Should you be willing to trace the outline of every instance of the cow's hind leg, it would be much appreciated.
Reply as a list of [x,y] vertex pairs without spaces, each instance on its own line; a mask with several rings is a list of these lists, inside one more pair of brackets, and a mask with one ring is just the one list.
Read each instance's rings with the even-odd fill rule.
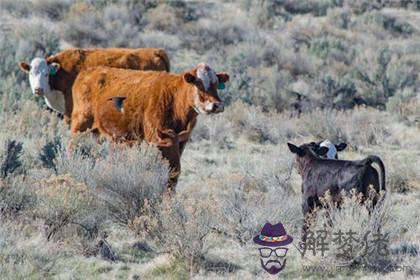
[[[89,113],[80,112],[76,111],[73,111],[72,115],[71,124],[71,138],[68,145],[68,151],[71,152],[73,151],[74,144],[76,136],[81,133],[87,131],[92,128],[93,122],[93,116]],[[96,130],[92,130],[93,132]]]

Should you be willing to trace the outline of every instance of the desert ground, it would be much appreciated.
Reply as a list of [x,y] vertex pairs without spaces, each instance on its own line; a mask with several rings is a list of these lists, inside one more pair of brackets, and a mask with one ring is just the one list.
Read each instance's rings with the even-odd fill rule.
[[[420,6],[418,1],[319,0],[297,1],[148,1],[0,0],[0,279],[272,279],[276,277],[288,279],[418,279],[420,275]],[[171,61],[171,71],[181,73],[202,62],[209,63],[215,70],[229,72],[231,80],[219,94],[226,103],[225,112],[209,116],[201,115],[182,157],[182,171],[175,195],[168,196],[165,187],[168,176],[168,166],[155,147],[145,144],[130,148],[105,141],[100,143],[87,133],[77,136],[75,152],[66,150],[71,135],[68,127],[57,114],[48,110],[42,98],[32,95],[26,75],[19,70],[18,62],[56,53],[69,47],[159,47],[167,51]],[[324,139],[347,143],[348,147],[338,155],[343,159],[354,160],[377,154],[385,162],[386,190],[378,206],[360,205],[356,194],[346,194],[340,209],[331,204],[329,208],[318,210],[312,230],[325,230],[329,234],[353,230],[358,243],[344,256],[339,255],[340,247],[332,243],[324,254],[307,252],[303,257],[294,245],[289,246],[286,267],[274,277],[261,269],[259,252],[253,240],[266,222],[281,223],[298,244],[303,223],[301,179],[295,168],[295,156],[288,150],[287,141],[297,144]],[[361,241],[365,236],[379,231],[386,235],[386,253],[366,252]]]

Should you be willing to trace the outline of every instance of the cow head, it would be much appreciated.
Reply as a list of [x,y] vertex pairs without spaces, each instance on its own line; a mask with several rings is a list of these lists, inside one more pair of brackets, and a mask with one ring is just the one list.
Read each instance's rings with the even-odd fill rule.
[[[288,146],[290,151],[295,154],[296,154],[297,157],[304,157],[308,155],[316,156],[314,151],[313,151],[311,147],[312,143],[307,144],[303,144],[299,146],[297,146],[291,143],[287,143]],[[319,149],[319,153],[323,154],[327,153],[328,149],[329,148],[324,147],[320,147]]]
[[[347,143],[333,144],[330,140],[326,139],[327,140],[316,142],[312,142],[308,144],[312,151],[321,158],[334,159],[338,159],[338,152],[342,151],[347,147]],[[326,147],[328,149],[319,149],[322,147]]]
[[[311,146],[312,143],[307,144],[303,144],[299,146],[297,146],[291,143],[287,143],[289,150],[296,155],[296,160],[298,172],[300,175],[304,174],[306,169],[310,166],[311,161],[319,157],[318,156],[312,149]],[[319,147],[319,152],[323,154],[327,153],[328,149],[327,147]]]
[[218,95],[217,89],[224,89],[224,83],[229,80],[229,75],[226,73],[217,73],[208,65],[204,63],[200,63],[196,68],[191,71],[184,74],[184,78],[185,82],[194,86],[194,108],[197,113],[209,114],[223,112],[224,108],[223,102]]
[[22,61],[19,64],[21,70],[29,75],[29,80],[32,91],[34,95],[42,96],[51,92],[51,88],[50,86],[49,79],[50,75],[55,75],[60,68],[59,64],[54,62],[52,63],[48,62],[45,58],[34,58],[29,65],[28,63]]

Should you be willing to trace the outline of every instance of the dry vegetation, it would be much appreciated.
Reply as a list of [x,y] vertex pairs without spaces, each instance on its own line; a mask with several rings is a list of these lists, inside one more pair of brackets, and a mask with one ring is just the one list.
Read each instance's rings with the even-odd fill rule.
[[[286,141],[298,143],[326,138],[349,143],[349,147],[341,156],[347,159],[359,159],[369,154],[378,154],[386,164],[388,192],[382,203],[372,213],[358,204],[356,195],[346,199],[342,209],[331,208],[320,212],[316,226],[328,225],[330,231],[354,229],[361,235],[379,228],[389,234],[391,254],[385,258],[375,257],[367,264],[359,261],[365,257],[359,250],[347,260],[336,258],[337,249],[331,249],[325,257],[301,257],[297,250],[290,249],[286,268],[280,275],[290,278],[358,277],[392,279],[419,277],[420,271],[420,130],[420,3],[416,1],[379,1],[357,0],[264,1],[212,2],[145,1],[0,0],[0,185],[0,274],[2,279],[157,279],[214,278],[245,279],[264,278],[268,276],[260,267],[258,253],[251,239],[266,221],[283,223],[290,234],[298,241],[303,220],[301,209],[300,178],[293,167],[293,156],[287,151]],[[78,139],[78,151],[72,155],[65,150],[70,134],[63,122],[38,99],[31,95],[26,76],[18,71],[17,62],[52,53],[70,47],[164,47],[170,55],[173,72],[181,71],[203,61],[231,74],[231,81],[221,95],[229,105],[224,113],[211,117],[201,117],[183,156],[183,169],[175,197],[165,197],[164,189],[169,170],[155,148],[144,145],[138,148],[116,147],[108,143],[98,144],[87,135]],[[330,271],[304,271],[305,265],[316,265]],[[335,264],[345,262],[345,270],[334,270]]]

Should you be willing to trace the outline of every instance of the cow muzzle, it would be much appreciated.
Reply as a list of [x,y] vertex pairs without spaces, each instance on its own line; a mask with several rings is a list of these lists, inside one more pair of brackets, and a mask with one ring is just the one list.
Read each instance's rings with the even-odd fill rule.
[[224,103],[222,102],[217,102],[219,103],[215,103],[214,102],[213,107],[212,113],[220,113],[224,111]]
[[202,106],[197,106],[198,112],[205,114],[212,114],[219,113],[224,111],[224,106],[223,102],[209,102],[205,104],[202,104]]

